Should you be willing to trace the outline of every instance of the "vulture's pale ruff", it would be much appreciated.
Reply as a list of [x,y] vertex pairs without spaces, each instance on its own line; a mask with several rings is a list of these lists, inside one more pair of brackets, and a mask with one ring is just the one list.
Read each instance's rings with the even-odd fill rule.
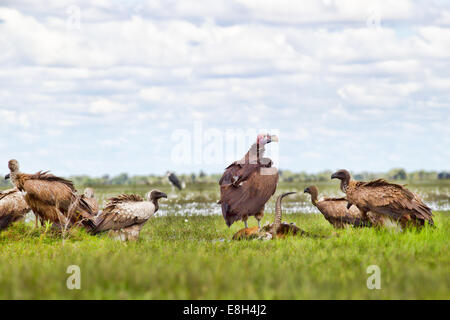
[[31,210],[24,198],[21,192],[16,188],[0,192],[0,231],[7,228],[11,224],[24,218],[27,213]]
[[109,200],[104,210],[96,217],[96,226],[94,233],[109,231],[112,236],[117,239],[123,241],[138,240],[142,228],[149,219],[158,211],[159,207],[158,200],[161,198],[167,198],[167,195],[157,190],[154,190],[147,194],[147,199],[145,200],[138,195],[122,195],[109,199]]

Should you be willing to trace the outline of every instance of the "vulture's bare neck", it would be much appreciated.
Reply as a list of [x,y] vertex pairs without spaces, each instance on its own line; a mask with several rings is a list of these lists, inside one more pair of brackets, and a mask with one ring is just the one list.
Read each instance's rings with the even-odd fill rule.
[[265,152],[265,146],[257,143],[256,143],[252,145],[250,149],[245,156],[240,162],[242,164],[260,164]]
[[344,179],[346,180],[341,180],[341,184],[340,187],[342,192],[346,193],[347,191],[347,189],[349,185],[350,181],[349,179]]

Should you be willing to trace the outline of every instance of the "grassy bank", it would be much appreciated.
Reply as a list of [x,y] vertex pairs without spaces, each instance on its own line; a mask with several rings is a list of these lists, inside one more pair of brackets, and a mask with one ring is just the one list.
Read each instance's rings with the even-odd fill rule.
[[[450,299],[450,261],[449,248],[450,212],[437,212],[435,221],[438,228],[426,228],[420,231],[399,232],[371,229],[334,231],[320,215],[302,214],[290,214],[285,216],[284,221],[294,222],[307,231],[329,236],[324,239],[296,238],[285,240],[270,241],[230,242],[231,236],[243,225],[238,223],[227,229],[221,216],[164,216],[149,221],[142,233],[141,241],[135,243],[123,244],[109,239],[106,235],[98,237],[91,236],[80,230],[75,230],[64,243],[58,235],[34,229],[31,224],[18,223],[0,235],[0,299],[435,299]],[[81,269],[82,290],[71,291],[66,288],[67,270],[68,265],[78,265]],[[365,272],[369,265],[378,265],[381,269],[381,290],[369,290],[365,284],[369,275]],[[266,222],[274,217],[268,213]]]

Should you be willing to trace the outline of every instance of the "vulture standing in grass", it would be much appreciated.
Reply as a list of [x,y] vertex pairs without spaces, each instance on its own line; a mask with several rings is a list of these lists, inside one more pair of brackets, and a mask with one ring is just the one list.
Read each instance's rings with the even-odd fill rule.
[[96,213],[99,211],[99,207],[98,202],[95,198],[95,193],[93,189],[91,188],[86,188],[81,198],[91,207],[93,212]]
[[255,216],[258,222],[258,227],[260,227],[260,222],[264,214],[265,204],[276,191],[279,176],[277,168],[272,167],[272,160],[263,157],[265,150],[265,145],[274,142],[278,142],[278,137],[267,134],[260,134],[257,138],[257,142],[252,146],[244,158],[231,164],[225,171],[219,182],[220,186],[221,196],[219,203],[222,207],[222,213],[227,225],[229,227],[236,221],[240,220],[244,221],[246,229],[248,227],[247,220],[249,216]]
[[289,235],[297,236],[296,235],[306,236],[310,235],[293,224],[282,223],[282,202],[283,198],[287,196],[296,193],[291,191],[290,193],[286,193],[279,196],[276,203],[276,209],[275,220],[273,224],[267,225],[260,229],[259,227],[247,228],[243,229],[239,231],[233,236],[233,240],[268,239],[284,238]]
[[31,211],[22,194],[17,188],[1,191],[0,194],[0,231],[7,228],[11,224],[24,218],[27,213]]
[[41,222],[50,221],[56,226],[65,227],[80,223],[89,229],[95,226],[92,220],[95,213],[85,200],[78,196],[72,182],[45,172],[39,172],[35,174],[25,174],[20,172],[18,160],[10,160],[8,166],[11,172],[4,179],[11,179],[12,182],[22,193],[26,202],[32,210],[39,218]]
[[319,192],[316,186],[310,186],[304,190],[304,193],[309,193],[311,197],[312,204],[322,213],[326,220],[336,228],[343,228],[347,226],[362,227],[371,226],[371,223],[368,218],[364,218],[362,214],[359,209],[354,206],[347,210],[348,201],[344,198],[325,198],[318,201],[318,196]]
[[403,228],[410,226],[423,227],[427,221],[429,225],[434,225],[432,211],[417,195],[400,185],[390,183],[382,179],[375,180],[370,182],[362,182],[352,180],[350,174],[347,170],[339,170],[332,175],[331,178],[341,180],[341,190],[345,193],[349,208],[353,205],[357,207],[361,212],[365,219],[369,211],[377,220],[382,220],[385,226],[391,223],[398,224]]
[[104,210],[96,217],[96,228],[94,229],[94,233],[109,231],[114,238],[121,241],[138,240],[142,228],[149,219],[158,211],[159,207],[158,200],[161,198],[167,198],[166,194],[158,190],[153,190],[146,195],[146,201],[138,195],[122,195],[109,199],[109,200]]
[[181,191],[183,188],[181,183],[177,176],[172,172],[167,171],[166,175],[173,188],[175,187],[179,190]]

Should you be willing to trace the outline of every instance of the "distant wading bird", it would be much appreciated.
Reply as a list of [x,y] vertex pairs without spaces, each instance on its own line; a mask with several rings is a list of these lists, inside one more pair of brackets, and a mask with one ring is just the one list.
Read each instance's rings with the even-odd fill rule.
[[24,218],[27,213],[31,211],[22,194],[17,188],[1,191],[0,194],[0,231],[5,229],[11,224]]
[[316,186],[310,186],[304,190],[304,193],[310,194],[312,203],[322,214],[328,222],[336,228],[343,228],[347,226],[362,227],[371,226],[371,223],[368,218],[364,218],[363,215],[358,208],[354,207],[354,206],[347,210],[348,201],[344,198],[326,198],[319,200],[318,199],[319,192]]
[[149,219],[158,211],[159,207],[158,200],[161,198],[167,198],[166,194],[158,190],[153,190],[147,194],[146,201],[138,195],[122,195],[109,199],[105,209],[96,217],[96,228],[94,229],[94,233],[109,231],[112,236],[118,240],[125,241],[134,240],[138,240],[142,228]]
[[278,238],[284,238],[289,235],[309,235],[308,233],[302,230],[293,224],[282,223],[282,202],[283,198],[287,196],[296,193],[294,192],[289,192],[281,195],[277,198],[275,220],[273,224],[267,225],[260,229],[259,227],[247,228],[243,229],[239,231],[233,236],[233,240],[267,239],[268,240]]
[[183,188],[183,187],[180,181],[176,175],[172,172],[167,171],[166,175],[173,188],[175,187],[181,191]]
[[277,168],[272,167],[272,160],[263,157],[265,150],[265,145],[274,142],[278,142],[278,137],[267,134],[260,134],[257,138],[257,142],[252,146],[244,158],[231,164],[225,171],[219,182],[221,194],[221,198],[219,202],[222,207],[222,213],[228,227],[230,227],[235,221],[240,220],[244,221],[246,229],[248,226],[247,221],[249,216],[255,216],[258,222],[258,226],[260,229],[260,222],[263,217],[264,213],[265,204],[276,191],[279,176]]
[[400,185],[390,183],[382,179],[375,180],[370,182],[361,182],[352,180],[350,174],[347,170],[339,170],[332,175],[331,178],[341,180],[340,188],[346,195],[346,199],[348,202],[348,209],[354,204],[360,211],[365,219],[369,211],[374,217],[374,219],[380,220],[383,225],[398,224],[403,228],[410,226],[423,227],[426,221],[431,225],[434,225],[431,209],[415,194],[404,187]]
[[10,160],[8,166],[11,172],[4,179],[11,179],[11,181],[22,193],[26,202],[42,223],[49,221],[60,228],[80,223],[84,226],[90,229],[95,226],[92,219],[95,213],[85,200],[78,196],[72,182],[45,172],[39,172],[35,174],[25,174],[20,172],[18,160]]

